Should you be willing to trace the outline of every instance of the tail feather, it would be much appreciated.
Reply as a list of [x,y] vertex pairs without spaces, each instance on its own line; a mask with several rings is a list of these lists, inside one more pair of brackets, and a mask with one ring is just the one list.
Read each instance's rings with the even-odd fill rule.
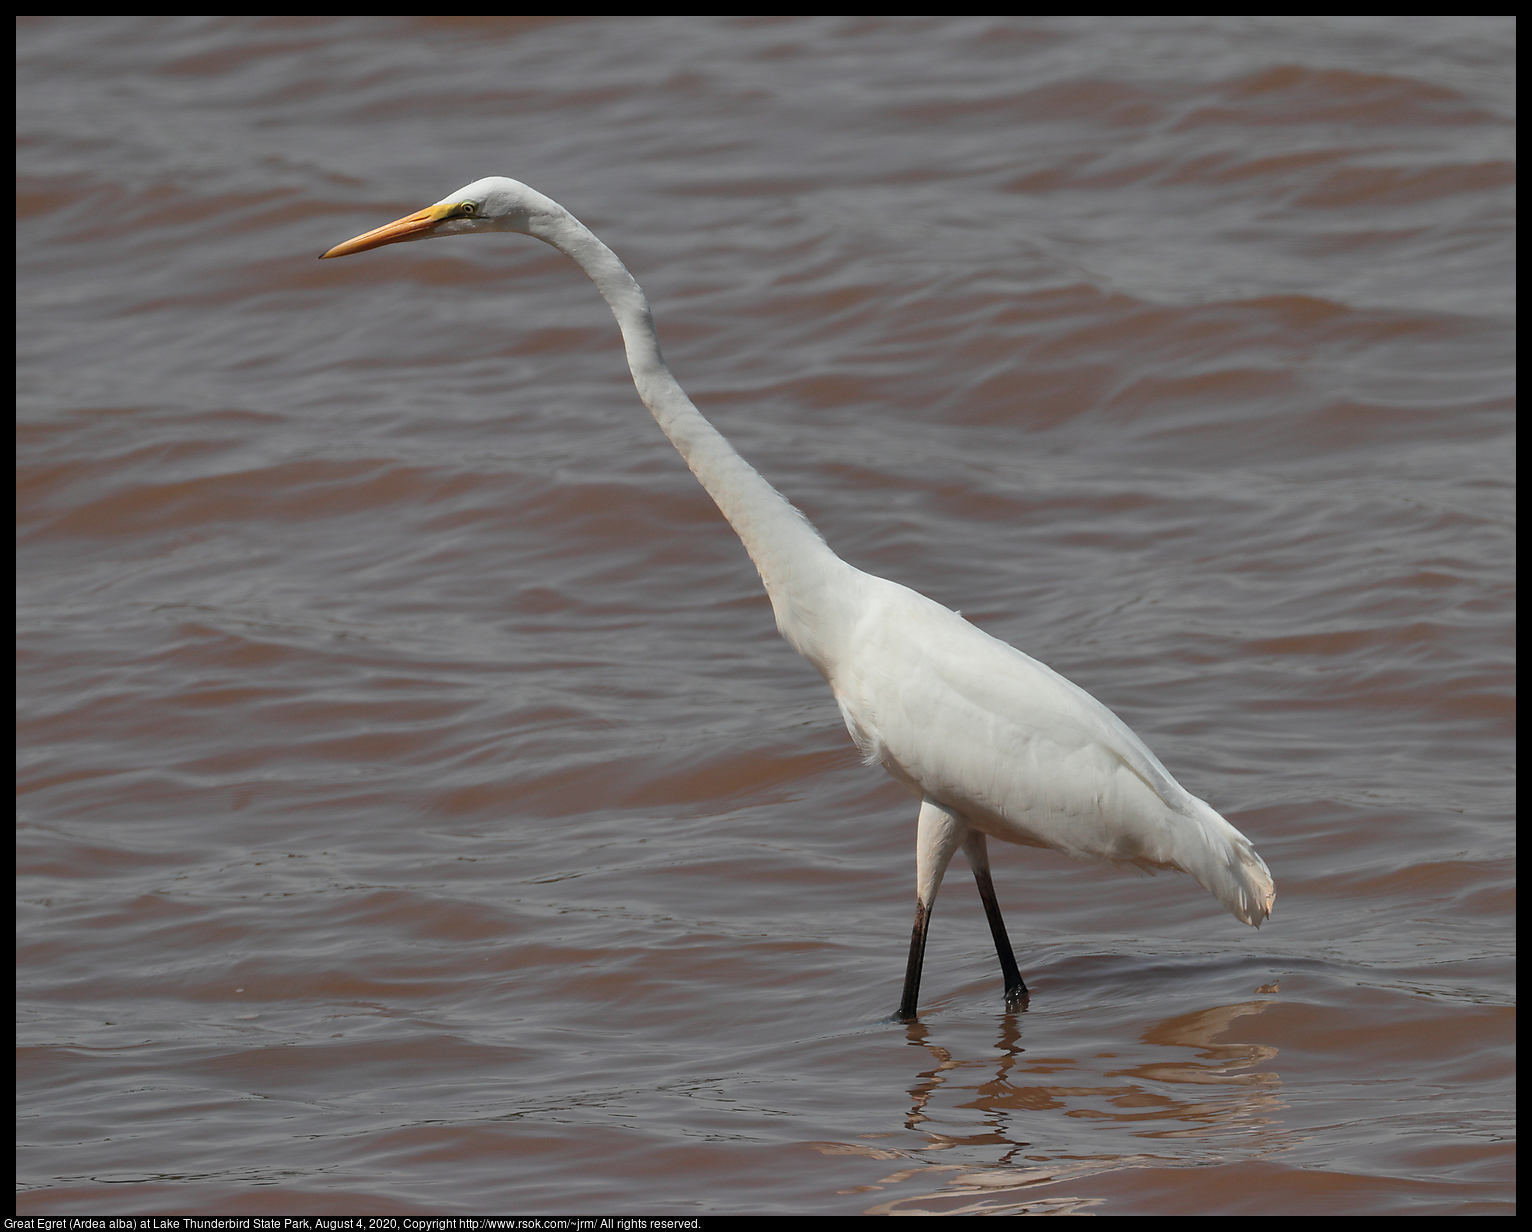
[[1177,853],[1177,865],[1194,877],[1239,920],[1256,928],[1270,915],[1275,899],[1275,885],[1268,867],[1247,838],[1205,802],[1191,796],[1194,809],[1193,819],[1198,823],[1196,837]]

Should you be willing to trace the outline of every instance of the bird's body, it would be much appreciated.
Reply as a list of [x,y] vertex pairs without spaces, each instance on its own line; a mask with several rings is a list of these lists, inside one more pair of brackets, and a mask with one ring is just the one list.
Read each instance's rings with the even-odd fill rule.
[[1051,848],[1073,858],[1189,872],[1240,921],[1259,926],[1275,901],[1271,874],[1248,840],[1208,805],[1184,790],[1126,724],[1078,686],[916,591],[856,569],[836,555],[801,514],[744,461],[691,403],[663,361],[646,299],[620,260],[563,207],[517,181],[492,176],[469,185],[435,205],[324,253],[331,258],[401,241],[489,231],[514,231],[541,238],[571,257],[593,279],[619,321],[635,385],[644,403],[738,534],[762,578],[783,637],[826,678],[857,747],[923,801],[918,821],[916,921],[900,1015],[914,1016],[930,909],[950,857],[961,846],[973,867],[1005,975],[1008,1004],[1025,995],[990,883],[985,836],[1025,846]]

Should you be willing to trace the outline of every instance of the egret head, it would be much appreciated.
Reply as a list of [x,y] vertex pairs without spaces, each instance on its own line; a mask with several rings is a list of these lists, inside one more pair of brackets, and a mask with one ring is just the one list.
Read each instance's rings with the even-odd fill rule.
[[438,203],[356,237],[321,254],[321,259],[347,255],[390,244],[454,235],[504,231],[518,232],[546,239],[552,225],[567,213],[555,202],[518,181],[499,176],[480,179],[447,196]]

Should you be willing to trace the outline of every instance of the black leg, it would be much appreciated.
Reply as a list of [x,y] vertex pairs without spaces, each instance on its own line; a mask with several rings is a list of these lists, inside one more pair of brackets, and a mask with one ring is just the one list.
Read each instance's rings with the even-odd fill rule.
[[917,899],[906,977],[898,1018],[908,1020],[915,1018],[931,907]]
[[1014,1008],[1024,998],[1028,997],[1028,990],[1020,974],[999,908],[990,873],[987,867],[973,869],[979,892],[990,926],[1002,970],[1005,986],[1005,1001],[1008,1008]]
[[945,871],[952,855],[964,841],[970,829],[959,814],[927,797],[923,800],[917,823],[916,857],[917,904],[905,984],[898,1017],[907,1020],[915,1018],[930,914]]

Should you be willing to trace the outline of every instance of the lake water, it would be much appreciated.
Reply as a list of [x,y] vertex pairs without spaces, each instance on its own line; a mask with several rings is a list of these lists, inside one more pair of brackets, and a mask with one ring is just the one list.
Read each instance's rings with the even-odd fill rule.
[[[1497,17],[442,18],[176,17],[25,18],[20,26],[19,1211],[24,1214],[1509,1214],[1514,1200],[1513,557],[1514,19]],[[433,241],[319,263],[317,253],[490,173],[514,176],[562,202],[617,250],[649,293],[670,365],[700,407],[852,564],[917,588],[1065,674],[1120,714],[1178,778],[1250,836],[1276,877],[1276,911],[1258,932],[1234,921],[1199,886],[992,843],[996,885],[1032,998],[1007,1014],[982,909],[960,858],[936,906],[919,1021],[894,1022],[912,913],[915,800],[857,756],[823,680],[782,642],[746,554],[635,397],[611,314],[575,266],[522,236]]]

